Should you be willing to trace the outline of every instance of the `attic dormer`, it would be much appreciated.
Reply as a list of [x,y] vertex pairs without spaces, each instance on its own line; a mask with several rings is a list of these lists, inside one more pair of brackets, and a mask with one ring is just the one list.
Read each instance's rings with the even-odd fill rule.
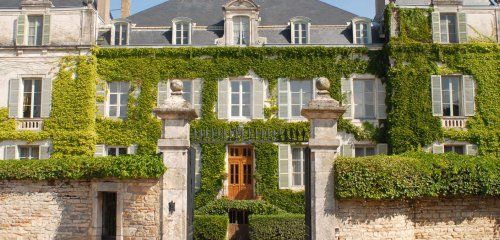
[[261,45],[265,43],[265,39],[258,37],[258,28],[260,20],[259,14],[260,12],[260,6],[256,4],[253,0],[232,0],[223,5],[224,23],[224,36],[216,41],[218,45],[245,46]]

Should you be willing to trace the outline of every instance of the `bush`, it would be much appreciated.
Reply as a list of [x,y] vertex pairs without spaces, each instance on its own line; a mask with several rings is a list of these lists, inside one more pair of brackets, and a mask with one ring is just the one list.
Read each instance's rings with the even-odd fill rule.
[[194,220],[194,240],[222,240],[226,239],[227,230],[229,222],[228,216],[212,215],[195,215]]
[[287,190],[283,189],[284,190],[280,190],[270,191],[264,196],[264,200],[268,202],[273,205],[282,209],[288,213],[301,214],[305,214],[305,192],[303,191],[296,192],[291,190]]
[[258,240],[260,239],[273,240],[301,240],[305,239],[306,230],[305,217],[304,215],[294,214],[283,214],[279,215],[249,215],[250,235],[250,239],[254,239]]
[[269,215],[272,214],[282,214],[287,213],[279,208],[275,206],[264,201],[250,200],[237,200],[219,199],[209,203],[196,211],[196,214],[224,215],[226,215],[231,210],[243,210],[247,211],[251,214]]
[[342,199],[399,199],[403,198],[410,199],[425,197],[475,196],[500,196],[500,162],[498,157],[479,157],[450,154],[437,155],[426,153],[415,152],[397,156],[374,156],[362,158],[339,158],[335,164],[335,193],[337,198]]
[[157,156],[137,155],[129,155],[131,156],[109,157],[98,158],[88,157],[73,157],[58,159],[36,160],[16,160],[0,161],[0,180],[81,180],[99,178],[134,179],[160,178],[166,170],[161,159]]

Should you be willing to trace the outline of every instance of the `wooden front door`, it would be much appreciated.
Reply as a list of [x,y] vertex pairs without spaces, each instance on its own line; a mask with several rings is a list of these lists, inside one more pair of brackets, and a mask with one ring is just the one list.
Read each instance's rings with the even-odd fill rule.
[[229,146],[229,175],[228,198],[234,200],[248,200],[254,198],[253,187],[253,152],[251,147],[245,146]]

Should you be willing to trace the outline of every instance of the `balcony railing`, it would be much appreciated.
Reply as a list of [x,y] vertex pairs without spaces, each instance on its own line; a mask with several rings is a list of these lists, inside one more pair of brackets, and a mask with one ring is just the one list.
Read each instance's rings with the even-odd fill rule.
[[297,126],[298,127],[286,127],[278,129],[277,128],[261,127],[251,127],[233,126],[226,128],[209,127],[203,128],[191,128],[191,141],[197,143],[242,143],[240,142],[257,143],[276,142],[295,143],[308,142],[310,136],[309,129]]
[[467,117],[443,117],[442,120],[442,126],[447,129],[452,129],[454,128],[459,129],[466,128]]
[[17,119],[17,130],[37,131],[41,131],[43,126],[43,120],[41,119]]

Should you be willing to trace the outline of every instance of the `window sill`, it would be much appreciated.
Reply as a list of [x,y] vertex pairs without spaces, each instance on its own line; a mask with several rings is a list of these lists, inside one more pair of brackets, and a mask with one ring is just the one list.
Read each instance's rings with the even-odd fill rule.
[[380,123],[379,119],[351,119],[351,123],[358,127],[362,127],[364,122],[367,122],[371,124],[375,127],[377,128],[380,127]]
[[16,129],[19,131],[41,131],[43,128],[43,119],[39,118],[24,118],[20,119],[16,119]]
[[446,129],[465,129],[468,118],[469,117],[461,116],[457,116],[453,117],[442,117],[441,122],[442,120],[442,127]]

